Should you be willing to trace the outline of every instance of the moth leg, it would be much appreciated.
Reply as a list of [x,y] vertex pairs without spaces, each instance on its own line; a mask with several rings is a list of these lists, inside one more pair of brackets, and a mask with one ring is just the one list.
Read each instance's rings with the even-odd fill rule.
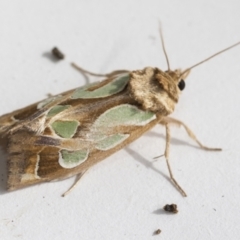
[[78,174],[76,176],[75,182],[73,184],[66,192],[62,194],[62,197],[64,197],[70,193],[71,191],[72,193],[72,191],[77,185],[80,181],[80,180],[84,174],[85,174],[87,170],[85,170],[85,171]]
[[180,186],[175,179],[172,172],[169,160],[169,156],[170,140],[170,129],[168,123],[165,124],[166,132],[166,144],[165,151],[164,155],[166,160],[167,165],[170,176],[170,178],[174,185],[182,195],[182,196],[186,197],[187,196],[185,192]]
[[167,123],[172,124],[170,123],[175,124],[177,124],[179,126],[183,126],[185,129],[190,138],[194,140],[202,149],[209,151],[220,151],[223,149],[219,148],[211,148],[204,145],[200,142],[192,131],[193,130],[191,130],[182,122],[176,119],[169,117],[164,117],[163,121],[160,122],[160,124],[164,124],[165,125]]
[[117,74],[128,73],[131,71],[127,70],[119,70],[113,71],[109,73],[104,74],[94,73],[84,69],[80,67],[74,63],[71,63],[72,67],[73,67],[79,71],[83,74],[85,75],[89,75],[99,77],[111,77],[117,75]]

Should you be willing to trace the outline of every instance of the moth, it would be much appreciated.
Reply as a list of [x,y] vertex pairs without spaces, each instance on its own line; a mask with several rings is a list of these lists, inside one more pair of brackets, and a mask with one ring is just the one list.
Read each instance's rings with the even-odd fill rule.
[[166,130],[166,145],[164,154],[169,172],[171,181],[183,196],[187,195],[174,178],[169,161],[170,133],[170,125],[175,124],[183,126],[191,138],[202,148],[206,150],[221,150],[216,148],[209,148],[203,145],[183,122],[169,117],[178,102],[181,93],[185,87],[185,80],[191,69],[215,56],[236,46],[239,42],[184,70],[171,70],[165,48],[162,33],[160,33],[162,45],[169,70],[163,71],[158,68],[150,67],[134,71],[121,70],[102,75],[93,73],[78,67],[79,70],[86,74],[106,77],[103,81],[94,83],[68,91],[7,114],[0,117],[0,135],[6,139],[8,145],[7,149],[8,155],[8,175],[7,186],[8,190],[13,190],[43,182],[64,179],[77,175],[78,179],[92,166],[134,141],[157,124],[163,125]]

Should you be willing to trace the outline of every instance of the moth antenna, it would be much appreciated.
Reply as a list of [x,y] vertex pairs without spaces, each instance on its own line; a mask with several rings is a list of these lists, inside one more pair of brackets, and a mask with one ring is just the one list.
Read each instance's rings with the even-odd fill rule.
[[230,49],[235,47],[240,44],[240,42],[238,42],[234,44],[216,53],[205,59],[190,67],[183,71],[181,75],[180,74],[180,78],[187,72],[196,67],[200,65],[205,62],[206,62],[211,59],[224,52],[230,50]]
[[168,71],[170,71],[170,66],[169,61],[165,47],[163,35],[162,30],[161,24],[160,22],[160,27],[159,28],[161,41],[162,47],[164,53],[168,68]]

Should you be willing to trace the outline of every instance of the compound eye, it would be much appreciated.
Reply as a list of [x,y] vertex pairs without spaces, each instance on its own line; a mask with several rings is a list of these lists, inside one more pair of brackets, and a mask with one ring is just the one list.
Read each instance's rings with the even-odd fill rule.
[[178,84],[178,88],[182,91],[185,87],[185,81],[182,79],[181,79]]

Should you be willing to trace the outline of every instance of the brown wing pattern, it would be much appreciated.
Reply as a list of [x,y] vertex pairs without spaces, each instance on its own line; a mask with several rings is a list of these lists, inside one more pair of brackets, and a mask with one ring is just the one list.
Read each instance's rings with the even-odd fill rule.
[[[82,172],[132,142],[159,122],[159,119],[152,113],[145,114],[145,111],[141,110],[136,101],[130,96],[127,86],[126,76],[120,76],[124,79],[116,83],[111,79],[101,82],[100,84],[81,89],[75,94],[75,90],[69,91],[59,96],[54,97],[49,101],[37,103],[25,108],[3,116],[0,119],[0,132],[7,133],[9,158],[8,163],[8,189],[12,190],[37,183],[66,178]],[[80,159],[83,162],[75,164]]]

